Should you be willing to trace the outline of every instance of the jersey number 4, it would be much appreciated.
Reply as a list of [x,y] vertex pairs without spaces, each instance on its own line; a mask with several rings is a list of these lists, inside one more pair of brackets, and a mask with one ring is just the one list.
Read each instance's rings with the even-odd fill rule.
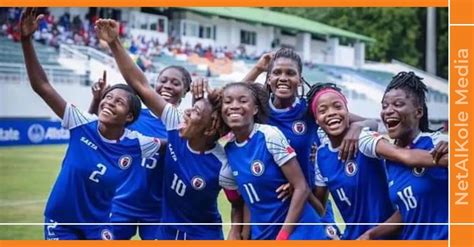
[[398,191],[397,194],[399,197],[403,202],[405,206],[407,211],[411,209],[413,209],[417,207],[417,201],[413,194],[412,187],[413,186],[408,186],[401,190],[403,191]]
[[108,168],[104,165],[100,163],[98,165],[97,163],[98,170],[94,171],[93,171],[89,177],[89,179],[93,181],[94,182],[99,183],[99,176],[100,176],[104,175],[107,169]]

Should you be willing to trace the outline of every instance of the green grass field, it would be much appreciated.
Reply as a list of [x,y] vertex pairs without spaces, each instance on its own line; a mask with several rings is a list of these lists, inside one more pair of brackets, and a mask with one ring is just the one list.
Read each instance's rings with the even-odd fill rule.
[[[50,146],[37,146],[6,148],[0,148],[0,224],[0,240],[13,239],[43,239],[43,225],[38,225],[34,226],[27,223],[44,223],[43,212],[45,204],[58,173],[67,145],[52,145]],[[230,222],[230,205],[222,192],[219,198],[219,208],[224,222]],[[224,224],[225,237],[230,227]],[[338,212],[336,212],[336,220],[340,222],[340,217]],[[5,225],[5,223],[11,223],[16,225]],[[332,208],[336,209],[334,203]]]
[[[44,223],[43,210],[51,188],[59,171],[66,147],[65,145],[53,145],[49,146],[22,147],[8,148],[0,148],[0,223],[15,223],[15,226],[9,225],[4,225],[0,226],[0,239],[43,239],[43,226],[19,225],[17,223]],[[219,199],[219,206],[224,222],[230,222],[230,206],[222,193]],[[227,232],[229,227],[224,225],[224,231]]]

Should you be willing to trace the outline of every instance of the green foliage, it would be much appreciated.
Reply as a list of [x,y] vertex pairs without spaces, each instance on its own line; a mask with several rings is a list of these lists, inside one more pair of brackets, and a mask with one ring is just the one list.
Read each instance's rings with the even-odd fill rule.
[[[424,65],[425,49],[425,36],[426,8],[273,8],[273,10],[285,12],[324,23],[336,27],[368,36],[378,41],[367,46],[366,53],[366,59],[375,61],[388,62],[392,59],[396,59],[416,67],[423,69]],[[437,8],[437,23],[438,27],[437,32],[438,72],[439,76],[447,77],[447,71],[448,29],[447,8]]]

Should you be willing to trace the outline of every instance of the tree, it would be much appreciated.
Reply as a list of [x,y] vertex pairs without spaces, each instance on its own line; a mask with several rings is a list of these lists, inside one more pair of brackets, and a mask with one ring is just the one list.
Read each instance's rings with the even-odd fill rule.
[[[424,68],[426,8],[273,8],[273,10],[279,11],[299,16],[313,20],[332,26],[368,36],[377,40],[376,42],[367,46],[366,58],[369,60],[388,62],[392,59],[396,59],[421,69]],[[447,78],[447,48],[447,8],[441,8],[437,10],[438,30],[437,28],[438,36],[437,44],[438,54],[438,75]]]

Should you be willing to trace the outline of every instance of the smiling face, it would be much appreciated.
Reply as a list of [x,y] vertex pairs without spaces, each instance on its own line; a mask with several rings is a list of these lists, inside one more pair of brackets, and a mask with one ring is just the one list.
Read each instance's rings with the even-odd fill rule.
[[196,138],[202,136],[207,129],[212,125],[212,107],[207,99],[201,99],[194,103],[192,108],[187,109],[184,111],[183,120],[179,128],[179,132],[180,136],[186,139]]
[[349,127],[349,113],[346,104],[339,94],[332,92],[324,92],[317,100],[317,111],[315,115],[315,118],[320,127],[330,136],[339,136],[345,132]]
[[291,99],[297,96],[297,90],[301,83],[301,77],[298,66],[297,62],[289,58],[281,57],[276,59],[273,63],[272,69],[269,73],[268,80],[272,93],[278,98],[283,99]]
[[417,104],[413,95],[402,89],[392,89],[385,94],[382,101],[382,105],[381,118],[384,123],[389,135],[393,139],[402,139],[412,137],[414,132],[415,134],[419,128],[419,122],[423,114],[423,108]]
[[178,69],[172,68],[167,68],[159,75],[157,83],[155,88],[156,92],[162,96],[166,101],[174,105],[178,105],[181,99],[186,94],[185,80],[182,73]]
[[125,126],[129,122],[133,121],[133,115],[130,111],[130,103],[129,96],[130,98],[130,93],[122,89],[117,88],[110,91],[106,93],[102,99],[99,104],[99,109],[98,116],[100,122],[109,125],[114,125]]
[[223,98],[221,114],[223,119],[227,126],[233,130],[242,129],[249,129],[254,123],[254,117],[258,112],[258,108],[256,105],[255,100],[250,89],[240,85],[236,85],[226,88],[223,92]]

